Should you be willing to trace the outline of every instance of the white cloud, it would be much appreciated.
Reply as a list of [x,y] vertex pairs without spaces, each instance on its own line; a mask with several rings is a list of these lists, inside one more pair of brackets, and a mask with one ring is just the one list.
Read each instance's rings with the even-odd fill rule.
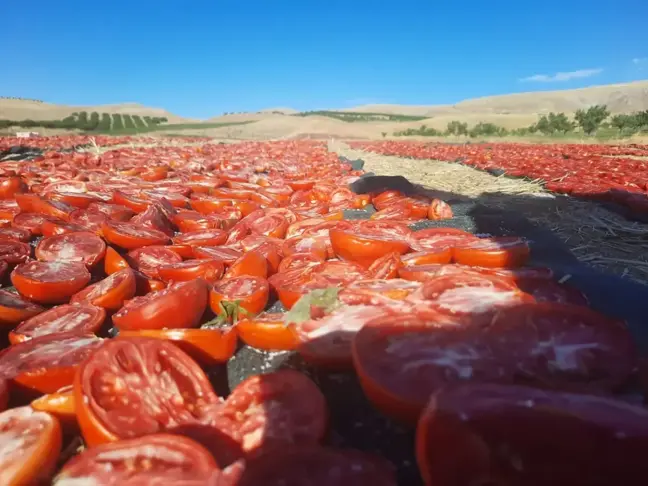
[[641,65],[647,63],[648,63],[648,58],[644,57],[645,58],[634,58],[632,59],[632,63],[635,65]]
[[569,72],[559,72],[552,75],[544,74],[538,74],[520,79],[521,82],[557,82],[568,81],[573,79],[586,78],[600,74],[604,70],[601,68],[594,69],[586,69]]

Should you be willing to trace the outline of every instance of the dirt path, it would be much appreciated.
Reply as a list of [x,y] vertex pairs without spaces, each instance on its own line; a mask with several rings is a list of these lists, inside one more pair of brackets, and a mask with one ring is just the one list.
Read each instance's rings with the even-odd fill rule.
[[346,144],[336,141],[329,141],[329,149],[352,160],[361,159],[365,161],[364,170],[382,175],[401,175],[413,182],[437,189],[473,197],[483,204],[521,212],[532,221],[549,228],[559,235],[580,261],[609,272],[648,284],[648,225],[630,222],[599,205],[549,193],[538,183],[493,176],[489,174],[463,165],[430,160],[417,160],[381,155],[350,149]]

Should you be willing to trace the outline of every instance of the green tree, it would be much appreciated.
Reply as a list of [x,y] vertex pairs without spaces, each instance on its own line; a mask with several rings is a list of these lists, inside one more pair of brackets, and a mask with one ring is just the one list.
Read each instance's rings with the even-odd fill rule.
[[467,123],[462,123],[458,121],[452,121],[447,124],[446,134],[451,135],[468,135],[468,127]]
[[145,123],[139,115],[132,115],[131,117],[134,123],[137,128],[146,128],[146,124]]
[[610,114],[606,105],[596,105],[584,110],[577,110],[575,114],[575,120],[585,133],[589,135],[595,132],[601,124]]
[[125,114],[127,115],[122,115],[124,126],[125,129],[132,130],[134,131],[135,127],[135,125],[131,117],[132,116]]
[[101,119],[98,125],[97,126],[96,130],[103,132],[108,132],[111,130],[111,126],[112,122],[111,119],[111,115],[107,113],[102,113],[101,115]]
[[122,115],[118,114],[112,114],[112,119],[113,121],[112,126],[112,130],[114,131],[123,130],[124,127],[122,119]]

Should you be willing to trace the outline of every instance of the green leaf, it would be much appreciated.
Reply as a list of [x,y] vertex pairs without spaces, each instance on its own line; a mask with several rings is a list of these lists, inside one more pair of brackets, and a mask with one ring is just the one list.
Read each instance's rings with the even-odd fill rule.
[[220,311],[214,319],[203,324],[200,328],[221,328],[232,324],[236,324],[241,317],[249,315],[248,311],[240,306],[240,300],[234,301],[221,301],[219,305],[220,307]]
[[339,287],[330,287],[322,289],[316,289],[307,294],[303,295],[285,315],[284,320],[285,324],[306,322],[311,319],[311,311],[313,307],[319,307],[327,314],[332,312],[340,306],[340,302],[338,301]]

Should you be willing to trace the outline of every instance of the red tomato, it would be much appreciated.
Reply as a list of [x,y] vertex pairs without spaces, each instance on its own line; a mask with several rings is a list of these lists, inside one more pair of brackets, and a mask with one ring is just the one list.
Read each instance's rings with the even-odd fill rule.
[[251,316],[243,319],[236,323],[235,328],[240,338],[248,345],[254,348],[273,351],[290,350],[296,349],[297,345],[297,339],[290,327],[284,320],[284,313],[268,313],[264,312],[256,316]]
[[47,483],[55,468],[62,446],[62,434],[59,422],[50,414],[33,410],[30,406],[10,409],[0,413],[0,442],[2,449],[0,456],[0,484],[7,485],[26,485]]
[[228,234],[226,231],[219,229],[203,229],[184,233],[183,233],[173,238],[174,244],[179,245],[202,246],[218,246],[223,244],[227,241]]
[[32,409],[37,411],[46,412],[56,417],[64,428],[74,433],[78,433],[78,428],[76,418],[76,406],[74,402],[73,386],[66,386],[56,392],[44,395],[32,401],[30,405]]
[[9,389],[7,381],[3,379],[0,379],[0,411],[4,411],[6,409],[9,399]]
[[213,391],[207,376],[192,359],[175,345],[160,339],[140,338],[121,338],[108,341],[88,358],[79,369],[74,382],[74,390],[79,426],[87,444],[91,446],[158,433],[180,425],[200,422],[205,412],[219,404],[220,400]]
[[36,337],[67,332],[83,335],[97,333],[105,321],[106,313],[104,309],[90,305],[70,305],[64,304],[50,309],[22,322],[9,335],[9,340],[13,345]]
[[81,262],[90,267],[95,265],[104,258],[106,250],[106,246],[103,240],[95,234],[90,232],[73,232],[53,236],[43,239],[36,248],[35,254],[38,260],[51,262],[58,261]]
[[91,352],[101,346],[104,340],[92,335],[81,335],[75,332],[46,334],[11,346],[0,353],[0,377],[10,379],[15,384],[27,391],[43,393],[53,393],[63,387],[71,384],[78,366]]
[[210,293],[210,305],[213,312],[217,314],[221,314],[221,302],[225,301],[230,302],[234,302],[239,301],[241,307],[251,314],[258,314],[264,309],[268,301],[269,295],[269,285],[267,280],[259,277],[245,276],[239,277],[227,278],[220,281],[215,284]]
[[31,240],[31,236],[30,232],[24,229],[18,228],[0,228],[0,239],[5,240],[18,241],[27,243]]
[[427,218],[430,220],[437,220],[452,219],[453,215],[453,211],[449,205],[443,201],[438,199],[433,199],[429,207],[427,214]]
[[194,247],[193,251],[195,258],[202,259],[212,259],[222,261],[227,266],[232,265],[238,258],[242,256],[242,252],[231,248],[221,247]]
[[315,266],[324,262],[324,258],[312,253],[295,253],[282,259],[277,270],[280,272],[285,272],[294,268],[309,267]]
[[263,278],[267,278],[268,274],[268,262],[261,252],[255,250],[245,253],[232,263],[223,278],[231,278],[243,276],[247,276]]
[[345,225],[338,223],[338,227],[331,229],[329,233],[333,250],[340,258],[356,262],[367,268],[378,258],[393,252],[400,254],[406,253],[410,249],[408,241],[410,233],[406,226],[396,225],[386,226],[379,226],[380,222],[376,222],[371,226],[368,222],[361,226]]
[[164,265],[178,263],[182,262],[182,258],[175,252],[164,246],[153,245],[133,250],[128,253],[127,260],[131,266],[150,278],[155,279],[159,279],[159,268]]
[[104,266],[104,270],[106,274],[110,275],[125,269],[129,269],[130,267],[126,259],[121,256],[118,252],[111,247],[107,247],[105,257]]
[[411,234],[410,243],[412,249],[416,251],[425,251],[432,250],[437,251],[451,249],[455,247],[458,243],[471,242],[479,239],[470,233],[454,228],[430,228],[416,231]]
[[0,179],[0,199],[11,199],[18,193],[27,192],[27,186],[21,178],[16,176],[12,177],[4,177]]
[[31,248],[29,244],[17,241],[1,240],[0,243],[0,261],[10,264],[22,263],[28,260],[31,254]]
[[173,225],[159,205],[155,204],[151,204],[145,211],[133,217],[130,222],[138,226],[144,227],[163,232],[171,238],[174,234],[174,230]]
[[0,289],[0,327],[5,328],[12,328],[17,324],[34,316],[46,310],[39,305],[35,304],[15,293]]
[[209,423],[233,438],[240,444],[243,452],[247,455],[255,455],[292,445],[309,445],[316,444],[322,440],[326,431],[328,416],[326,401],[318,387],[304,374],[291,370],[281,370],[276,372],[253,376],[240,383],[232,392],[223,405],[216,410]]
[[211,454],[198,443],[185,437],[167,434],[154,434],[143,437],[106,444],[88,449],[74,457],[64,465],[52,486],[65,486],[84,482],[97,486],[111,486],[115,485],[130,486],[159,483],[191,486],[206,485],[217,485],[220,472]]
[[289,224],[287,220],[282,216],[278,214],[269,214],[253,221],[248,224],[249,229],[253,233],[278,238],[284,238],[286,234]]
[[323,260],[328,257],[328,246],[325,237],[302,236],[298,236],[285,240],[282,246],[282,254],[287,257],[296,254],[310,253],[318,257]]
[[54,220],[44,220],[41,226],[41,231],[44,237],[51,237],[57,235],[61,235],[67,233],[89,232],[89,229],[83,226],[73,223],[67,222],[62,220],[58,221]]
[[509,267],[511,268],[523,266],[529,258],[530,250],[528,243],[524,239],[516,237],[497,237],[495,238],[484,238],[473,241],[467,241],[456,245],[453,250],[453,254],[454,260],[458,263],[467,265],[487,267],[505,268]]
[[175,281],[187,281],[197,278],[201,278],[209,284],[214,284],[221,278],[224,272],[224,265],[222,261],[216,260],[202,259],[204,260],[188,260],[176,263],[164,264],[158,268],[158,274],[161,279],[166,282]]
[[445,248],[441,248],[434,250],[428,250],[413,252],[400,256],[402,264],[406,266],[417,265],[440,264],[448,264],[452,259],[452,250],[449,246]]
[[152,292],[144,296],[137,297],[125,303],[124,307],[112,316],[113,324],[121,330],[161,329],[166,328],[172,329],[196,327],[200,321],[207,306],[208,294],[207,284],[201,278],[191,281],[178,283],[162,290]]
[[[409,296],[420,289],[422,285],[418,282],[394,278],[396,279],[379,279],[359,280],[351,283],[340,292],[339,299],[343,302],[352,305],[357,305],[361,304],[370,305],[380,305],[386,302],[384,298],[390,300],[403,301]],[[390,301],[389,304],[394,304]]]
[[400,254],[395,252],[384,255],[383,257],[382,257],[375,260],[368,269],[368,273],[372,278],[381,279],[386,279],[398,277],[398,271],[401,265]]
[[182,233],[208,229],[219,229],[222,225],[222,220],[214,215],[205,215],[195,211],[181,211],[174,217],[174,221],[178,228]]
[[115,273],[100,281],[85,288],[71,297],[70,302],[76,304],[88,303],[110,311],[115,311],[120,309],[126,301],[133,298],[136,292],[136,280],[134,272],[130,268],[126,268]]
[[205,366],[213,366],[217,364],[227,362],[233,355],[236,349],[237,335],[233,328],[217,329],[165,329],[120,331],[119,337],[142,337],[164,339],[172,342],[194,359]]
[[11,281],[20,294],[36,302],[49,304],[66,302],[74,294],[87,285],[91,278],[90,274],[83,263],[77,262],[65,262],[57,261],[49,262],[31,261],[17,266],[11,274]]
[[164,245],[170,241],[169,237],[164,233],[158,230],[148,228],[130,223],[120,222],[107,220],[102,224],[102,232],[106,240],[110,243],[125,249],[130,250],[152,245]]
[[644,485],[647,469],[645,458],[648,448],[648,410],[610,398],[543,391],[529,387],[486,384],[471,384],[444,389],[433,396],[418,423],[416,441],[416,457],[425,484],[431,486],[467,486],[475,484],[522,484],[532,486],[582,486],[600,484]]

